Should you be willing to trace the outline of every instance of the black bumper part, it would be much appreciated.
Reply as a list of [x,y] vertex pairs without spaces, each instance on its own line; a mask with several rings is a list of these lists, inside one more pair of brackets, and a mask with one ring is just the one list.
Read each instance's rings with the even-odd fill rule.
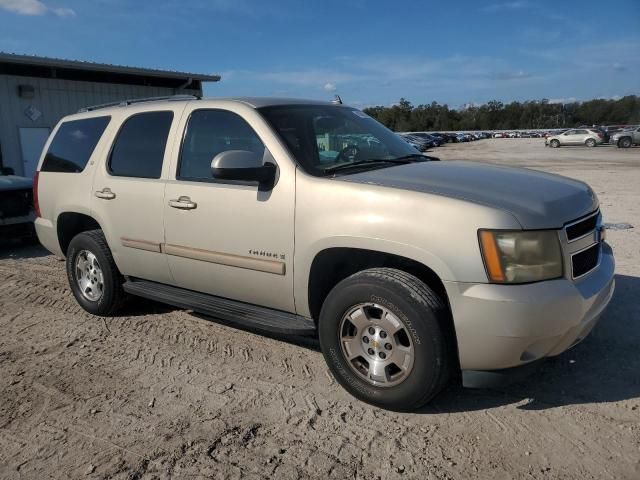
[[492,388],[501,387],[522,380],[535,372],[540,366],[544,359],[541,359],[521,366],[498,370],[462,370],[462,381],[463,387],[470,388]]

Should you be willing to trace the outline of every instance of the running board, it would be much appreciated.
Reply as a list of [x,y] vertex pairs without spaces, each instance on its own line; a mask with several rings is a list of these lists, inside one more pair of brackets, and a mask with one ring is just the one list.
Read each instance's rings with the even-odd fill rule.
[[237,325],[280,334],[305,335],[316,335],[315,323],[310,319],[295,314],[258,306],[172,286],[150,281],[129,278],[122,286],[127,293],[190,310],[209,316],[221,319]]

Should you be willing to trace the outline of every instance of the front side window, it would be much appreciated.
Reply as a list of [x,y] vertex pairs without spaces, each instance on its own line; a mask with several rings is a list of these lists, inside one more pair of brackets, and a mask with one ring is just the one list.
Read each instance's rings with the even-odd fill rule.
[[44,159],[41,171],[48,172],[78,173],[83,171],[109,122],[111,117],[106,116],[70,121],[62,123],[50,145]]
[[245,120],[235,113],[224,110],[204,110],[194,110],[189,119],[183,142],[177,175],[178,179],[201,181],[212,181],[211,164],[214,157],[220,153],[231,150],[239,150],[250,151],[263,158],[265,151],[265,146],[254,131]]
[[347,107],[323,105],[288,105],[265,107],[258,109],[281,138],[302,168],[312,175],[323,176],[332,174],[335,168],[350,165],[378,165],[408,157],[418,156],[418,152],[397,135],[361,111]]
[[160,111],[156,112],[148,112],[134,115],[126,120],[122,126],[114,143],[109,160],[109,170],[111,175],[128,177],[149,178],[160,178],[167,140],[173,117],[173,112],[167,111]]

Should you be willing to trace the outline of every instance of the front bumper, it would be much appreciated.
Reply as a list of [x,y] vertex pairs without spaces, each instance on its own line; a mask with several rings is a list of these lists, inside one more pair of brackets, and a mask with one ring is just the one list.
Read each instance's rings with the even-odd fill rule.
[[573,281],[565,278],[523,285],[505,285],[453,282],[445,282],[455,325],[461,370],[498,370],[521,366],[546,357],[558,355],[584,339],[593,328],[612,297],[615,288],[614,271],[615,264],[611,248],[603,242],[600,263],[598,267],[577,281]]

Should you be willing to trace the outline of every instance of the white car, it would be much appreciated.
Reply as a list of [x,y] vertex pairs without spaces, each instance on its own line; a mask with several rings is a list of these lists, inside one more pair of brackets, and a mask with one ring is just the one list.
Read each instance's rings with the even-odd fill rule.
[[604,141],[604,135],[596,129],[572,129],[563,133],[548,137],[545,142],[545,145],[555,148],[562,146],[575,145],[585,145],[589,147],[594,147],[603,143]]

